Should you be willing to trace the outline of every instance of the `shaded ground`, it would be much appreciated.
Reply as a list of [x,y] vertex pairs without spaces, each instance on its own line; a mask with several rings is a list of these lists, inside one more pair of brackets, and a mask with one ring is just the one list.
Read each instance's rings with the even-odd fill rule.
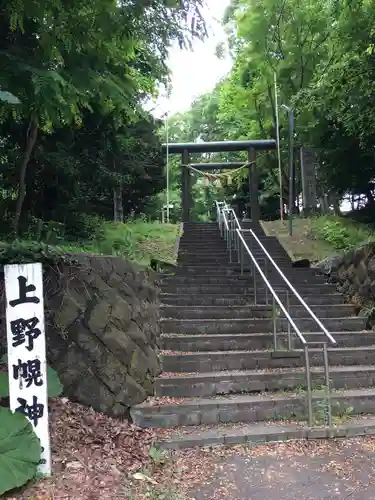
[[305,441],[232,447],[198,448],[167,454],[153,447],[151,443],[163,437],[163,430],[140,429],[126,422],[112,419],[64,399],[50,400],[53,471],[52,478],[30,483],[26,488],[3,497],[15,500],[174,500],[375,500],[375,437],[368,437],[326,441]]
[[312,224],[310,219],[295,219],[293,222],[293,233],[290,237],[289,232],[288,220],[284,222],[278,221],[261,222],[263,227],[268,236],[277,236],[280,242],[289,254],[292,259],[302,259],[306,258],[312,261],[321,260],[330,255],[337,253],[327,242],[315,236],[312,229]]
[[212,478],[200,487],[194,489],[188,498],[199,500],[324,500],[332,499],[347,500],[373,500],[375,496],[375,469],[374,465],[375,451],[375,440],[371,438],[315,443],[299,443],[262,446],[247,451],[243,450],[231,453],[215,462],[216,477]]
[[5,498],[16,500],[114,500],[128,498],[123,493],[128,477],[150,462],[149,451],[156,434],[151,430],[138,428],[125,421],[111,418],[78,404],[73,403],[65,398],[50,399],[50,425],[52,452],[53,474],[51,478],[29,483],[26,488],[7,494]]

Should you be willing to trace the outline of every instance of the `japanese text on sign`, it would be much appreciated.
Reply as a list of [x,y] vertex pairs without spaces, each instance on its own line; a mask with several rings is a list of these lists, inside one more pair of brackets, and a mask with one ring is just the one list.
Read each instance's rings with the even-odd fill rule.
[[10,409],[23,414],[28,418],[41,442],[42,452],[39,471],[44,474],[51,474],[51,462],[48,423],[46,345],[45,337],[42,268],[41,263],[22,265],[10,265],[5,267],[6,313],[8,355]]

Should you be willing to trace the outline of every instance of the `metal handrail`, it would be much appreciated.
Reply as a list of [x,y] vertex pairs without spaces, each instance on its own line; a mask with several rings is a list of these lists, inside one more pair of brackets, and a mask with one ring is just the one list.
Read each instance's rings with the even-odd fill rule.
[[275,300],[285,315],[285,316],[290,323],[298,337],[300,338],[301,342],[305,345],[308,343],[291,317],[271,285],[259,265],[257,261],[251,252],[238,228],[237,231],[240,239],[258,271],[264,282],[267,286]]
[[[258,244],[266,256],[293,294],[298,300],[311,317],[321,329],[326,336],[332,344],[337,344],[336,340],[333,337],[328,331],[323,324],[296,290],[273,259],[269,253],[256,235],[252,229],[247,230],[243,230],[239,222],[234,210],[231,208],[225,210],[231,211],[234,217],[237,227],[237,232],[243,232],[245,231],[250,233]],[[226,226],[228,226],[229,231],[229,225],[226,220]],[[243,244],[245,242],[242,237]],[[246,244],[247,249],[249,250]]]
[[[239,262],[241,262],[241,274],[243,274],[243,248],[247,251],[254,267],[254,286],[255,304],[257,303],[256,296],[256,282],[255,269],[257,270],[266,286],[266,302],[268,305],[268,298],[267,289],[271,292],[273,299],[273,316],[274,330],[273,334],[274,338],[274,349],[277,350],[277,335],[275,307],[276,301],[288,322],[288,334],[289,350],[292,350],[290,334],[290,325],[303,345],[304,349],[305,366],[307,390],[308,416],[309,427],[313,425],[312,385],[309,354],[309,345],[323,345],[323,357],[325,380],[327,389],[326,396],[328,411],[328,427],[332,428],[332,410],[327,341],[307,342],[305,338],[297,326],[267,278],[267,260],[262,258],[257,260],[264,260],[265,264],[266,275],[262,270],[252,252],[245,241],[241,233],[249,231],[242,229],[234,210],[224,202],[222,210],[216,201],[217,208],[220,213],[218,217],[221,235],[226,239],[230,255],[230,262],[232,262],[232,231],[231,223],[234,219],[237,228],[234,229],[237,235],[237,249],[236,246],[236,240],[234,240]],[[336,342],[288,280],[256,236],[252,230],[249,230],[263,250],[266,256],[277,270],[289,287],[291,292],[297,297],[300,302],[321,327],[326,336],[332,344],[336,344]],[[225,213],[230,213],[234,218],[229,222]],[[221,214],[226,231],[222,233],[221,222]],[[288,290],[284,290],[287,294],[287,302],[289,306]],[[240,252],[239,245],[240,241],[242,243]]]
[[290,282],[273,259],[269,253],[256,235],[252,229],[248,232],[250,232],[266,256],[281,277],[288,286],[294,296],[298,299],[301,304],[321,329],[326,336],[332,344],[336,344],[336,341],[333,337],[328,331],[319,319],[304,300]]

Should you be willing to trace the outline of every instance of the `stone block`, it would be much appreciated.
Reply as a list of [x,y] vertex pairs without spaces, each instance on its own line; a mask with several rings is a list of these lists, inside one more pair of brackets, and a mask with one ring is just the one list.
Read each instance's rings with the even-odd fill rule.
[[121,403],[121,405],[129,407],[129,406],[142,403],[146,399],[149,394],[147,392],[144,387],[134,380],[128,373],[125,378],[122,386],[115,398],[116,403]]
[[356,276],[358,280],[358,282],[362,284],[363,283],[367,280],[368,276],[368,272],[367,269],[366,264],[362,259],[357,266]]
[[82,305],[76,302],[73,296],[67,294],[62,297],[60,305],[58,309],[54,315],[54,323],[63,329],[68,327],[78,319],[84,309]]
[[[90,406],[95,410],[112,415],[112,408],[115,402],[115,397],[110,391],[95,375],[91,370],[88,370],[80,376],[79,383],[73,384],[67,391],[67,396],[71,399],[85,405]],[[126,408],[124,406],[124,413],[126,412]]]
[[[47,286],[45,288],[46,294],[47,357],[59,374],[67,394],[72,396],[77,401],[112,415],[126,415],[131,405],[140,403],[153,391],[153,378],[161,371],[157,355],[157,349],[160,333],[157,295],[156,288],[147,273],[131,263],[119,257],[80,255],[74,256],[74,265],[60,265],[58,271],[46,273]],[[135,315],[140,317],[138,325],[130,320]]]
[[56,370],[64,387],[65,392],[73,385],[77,385],[81,378],[88,370],[88,364],[83,353],[74,342],[66,343],[66,349],[52,365]]
[[136,343],[125,333],[114,328],[108,327],[102,334],[100,337],[101,340],[107,347],[123,364],[127,366],[129,365],[134,351],[137,347]]
[[130,325],[132,314],[132,308],[124,299],[117,295],[114,302],[111,306],[109,317],[109,322],[122,331],[126,332]]
[[86,322],[89,329],[93,334],[100,336],[106,327],[108,323],[109,319],[109,314],[111,310],[111,305],[106,300],[102,300],[97,297],[91,302],[89,311],[87,309],[87,318]]

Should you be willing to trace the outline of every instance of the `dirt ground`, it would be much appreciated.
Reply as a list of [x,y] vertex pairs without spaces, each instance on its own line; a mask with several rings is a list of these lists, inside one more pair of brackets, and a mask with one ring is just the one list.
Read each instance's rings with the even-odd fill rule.
[[216,461],[214,466],[215,474],[207,481],[192,490],[187,498],[198,500],[325,500],[333,499],[344,500],[373,500],[375,496],[375,440],[371,438],[359,438],[342,441],[278,444],[258,447],[251,450],[234,450]]
[[277,221],[262,222],[263,229],[268,236],[277,236],[280,242],[293,260],[304,259],[308,259],[312,261],[322,260],[326,257],[335,253],[334,249],[327,243],[324,240],[314,237],[311,226],[311,220],[307,219],[295,219],[293,222],[292,236],[289,235],[289,228],[288,221],[283,222]]

